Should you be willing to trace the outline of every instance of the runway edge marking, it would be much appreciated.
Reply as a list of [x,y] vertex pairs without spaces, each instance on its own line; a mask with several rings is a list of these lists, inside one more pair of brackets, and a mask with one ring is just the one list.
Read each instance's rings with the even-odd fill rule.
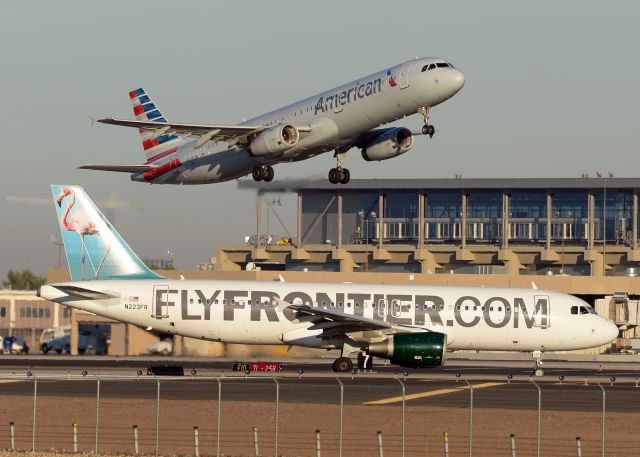
[[[465,385],[454,388],[448,388],[440,389],[418,393],[406,395],[404,400],[411,400],[447,394],[464,390],[468,390],[469,386]],[[365,402],[362,404],[369,405],[381,405],[400,402],[402,401],[402,396],[395,396],[393,397]],[[487,382],[474,385],[472,387],[476,389],[488,388],[506,384],[503,382]]]

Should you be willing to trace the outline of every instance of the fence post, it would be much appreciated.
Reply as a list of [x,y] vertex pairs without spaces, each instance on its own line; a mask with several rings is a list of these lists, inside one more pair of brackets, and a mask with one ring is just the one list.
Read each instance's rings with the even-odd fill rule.
[[99,409],[100,403],[100,380],[96,374],[97,385],[96,398],[96,414],[95,437],[95,453],[98,454],[98,450],[99,450],[98,446],[99,432],[99,415],[100,407]]
[[444,431],[446,432],[443,432],[444,452],[444,456],[447,457],[449,457],[449,445],[448,432]]
[[320,430],[316,430],[315,432],[316,436],[316,457],[321,457],[320,437]]
[[605,421],[606,413],[606,392],[602,385],[599,382],[598,385],[602,391],[602,420],[601,443],[601,456],[604,457],[605,455],[605,427],[606,419]]
[[279,408],[280,386],[279,381],[274,377],[272,378],[276,385],[276,401],[275,424],[275,433],[274,456],[277,457],[278,455],[278,445],[279,423]]
[[10,422],[9,426],[10,430],[10,447],[11,451],[15,451],[15,427],[14,422]]
[[382,431],[377,431],[377,437],[379,453],[379,457],[384,457],[382,441]]
[[156,429],[155,452],[155,456],[157,457],[159,452],[159,436],[160,414],[160,379],[156,378],[157,383],[157,387],[156,410]]
[[512,457],[516,457],[516,449],[515,438],[515,434],[511,434],[510,436],[511,452]]
[[336,377],[336,381],[340,384],[340,409],[339,432],[339,457],[342,457],[343,439],[343,416],[344,394],[344,386],[341,380]]
[[541,389],[539,385],[534,381],[532,381],[533,385],[537,388],[538,392],[538,403],[537,422],[536,443],[536,457],[540,457],[541,451]]
[[258,435],[258,428],[255,426],[253,426],[253,431],[254,447],[255,457],[258,457],[259,455]]
[[198,426],[194,426],[193,428],[194,434],[194,441],[195,453],[195,457],[199,457],[200,456],[199,447],[199,433]]
[[581,446],[581,439],[578,435],[578,437],[576,437],[576,443],[577,453],[577,457],[582,457]]
[[405,413],[406,409],[405,407],[406,391],[406,387],[404,383],[404,382],[399,379],[396,380],[401,384],[402,388],[402,430],[401,434],[402,446],[402,454],[401,452],[402,457],[405,457]]
[[36,422],[37,400],[37,379],[34,375],[34,384],[33,411],[32,434],[32,452],[35,452],[36,430]]
[[73,436],[72,440],[73,448],[73,452],[76,453],[78,452],[78,432],[77,427],[78,429],[78,425],[77,421],[72,423],[73,431]]
[[138,426],[133,424],[134,449],[134,451],[135,455],[139,455],[139,441]]
[[221,409],[222,387],[221,382],[219,377],[216,378],[218,385],[218,391],[217,414],[217,422],[216,453],[216,457],[220,457],[220,442],[221,424],[220,426],[221,420]]
[[469,457],[472,457],[472,451],[473,429],[473,412],[474,394],[473,387],[469,381],[465,379],[465,383],[468,385],[470,392],[470,407],[469,430]]

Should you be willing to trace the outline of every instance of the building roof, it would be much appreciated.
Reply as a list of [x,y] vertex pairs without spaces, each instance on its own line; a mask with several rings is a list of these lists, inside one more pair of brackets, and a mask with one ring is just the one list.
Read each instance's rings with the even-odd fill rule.
[[321,191],[334,190],[353,191],[376,190],[521,190],[569,190],[602,189],[606,183],[607,189],[626,190],[640,189],[640,178],[605,178],[584,177],[580,178],[448,178],[426,179],[354,179],[345,185],[335,185],[326,180],[276,180],[270,183],[258,182],[246,179],[238,180],[238,189],[249,189],[264,193],[295,193],[299,191]]

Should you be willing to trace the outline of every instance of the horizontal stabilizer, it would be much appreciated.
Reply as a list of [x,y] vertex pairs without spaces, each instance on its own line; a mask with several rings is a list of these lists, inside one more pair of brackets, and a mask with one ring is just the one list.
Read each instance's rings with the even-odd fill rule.
[[98,164],[94,165],[84,165],[77,168],[84,169],[104,171],[120,172],[129,173],[144,173],[153,170],[158,167],[147,165],[107,165]]
[[110,294],[80,287],[68,285],[52,285],[51,286],[70,296],[78,297],[89,300],[95,300],[117,298],[117,296]]

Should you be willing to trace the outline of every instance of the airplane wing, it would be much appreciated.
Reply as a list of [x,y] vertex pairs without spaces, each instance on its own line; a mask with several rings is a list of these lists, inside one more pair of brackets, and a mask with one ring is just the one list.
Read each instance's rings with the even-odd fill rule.
[[116,119],[110,118],[97,119],[98,123],[130,127],[159,134],[175,135],[185,138],[192,136],[199,136],[197,147],[203,144],[207,141],[225,141],[232,144],[247,142],[246,138],[250,135],[258,132],[264,129],[264,126],[254,125],[212,125],[146,121]]
[[107,293],[93,290],[76,286],[66,285],[56,285],[52,284],[51,286],[70,296],[88,300],[96,300],[116,298],[118,296]]
[[[391,324],[387,322],[344,313],[336,310],[317,307],[313,307],[306,305],[299,305],[283,302],[279,304],[281,309],[289,309],[295,311],[295,318],[300,322],[308,322],[310,325],[307,330],[315,330],[322,329],[322,338],[327,338],[341,334],[345,334],[356,332],[386,330],[390,333],[410,332],[415,331],[416,327]],[[425,329],[419,328],[423,331],[429,331]]]
[[77,168],[84,169],[104,171],[122,172],[129,173],[144,173],[152,170],[158,167],[157,166],[145,165],[107,165],[98,164],[94,165],[84,165]]

